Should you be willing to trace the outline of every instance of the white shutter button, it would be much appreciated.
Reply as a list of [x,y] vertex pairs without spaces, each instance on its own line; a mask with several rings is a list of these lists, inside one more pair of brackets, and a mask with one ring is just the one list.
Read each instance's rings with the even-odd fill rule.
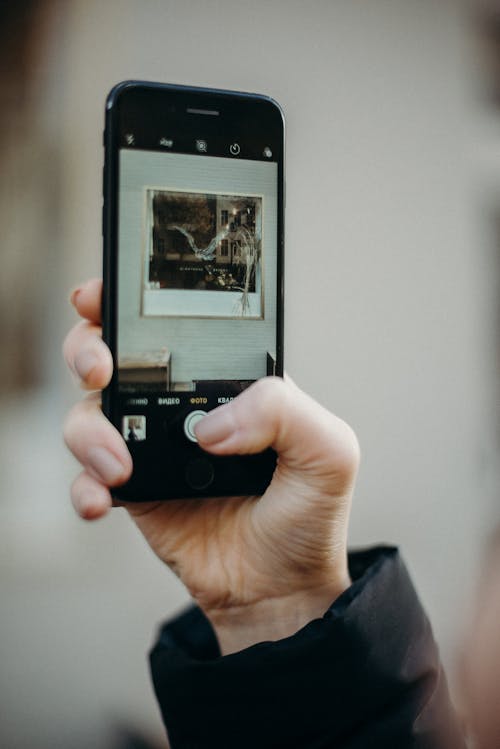
[[191,441],[196,443],[198,441],[195,435],[194,430],[195,425],[208,413],[202,410],[194,410],[187,415],[184,421],[184,432],[187,438]]

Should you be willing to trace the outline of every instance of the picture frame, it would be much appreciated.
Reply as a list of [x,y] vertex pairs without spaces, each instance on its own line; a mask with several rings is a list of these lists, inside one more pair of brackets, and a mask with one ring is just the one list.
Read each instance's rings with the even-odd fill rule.
[[263,236],[264,195],[224,193],[145,186],[144,190],[143,269],[141,312],[142,317],[191,317],[195,318],[264,319]]

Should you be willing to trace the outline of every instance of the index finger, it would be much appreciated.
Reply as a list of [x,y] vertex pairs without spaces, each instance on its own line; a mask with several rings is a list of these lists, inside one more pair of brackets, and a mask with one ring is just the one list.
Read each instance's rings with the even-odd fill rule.
[[94,323],[100,324],[102,313],[101,307],[102,291],[102,279],[95,278],[85,282],[76,288],[72,293],[70,297],[70,301],[73,305],[80,316]]

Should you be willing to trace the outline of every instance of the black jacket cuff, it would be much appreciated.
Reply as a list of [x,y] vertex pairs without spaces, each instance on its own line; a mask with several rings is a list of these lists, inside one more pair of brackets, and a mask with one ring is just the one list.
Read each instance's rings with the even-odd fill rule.
[[353,583],[332,605],[321,619],[314,620],[292,636],[276,642],[263,642],[239,652],[222,657],[213,630],[201,611],[194,606],[164,626],[150,656],[154,686],[172,749],[218,749],[282,747],[288,749],[348,749],[372,747],[426,749],[460,745],[451,714],[445,681],[431,629],[397,550],[388,546],[350,554],[349,561]]

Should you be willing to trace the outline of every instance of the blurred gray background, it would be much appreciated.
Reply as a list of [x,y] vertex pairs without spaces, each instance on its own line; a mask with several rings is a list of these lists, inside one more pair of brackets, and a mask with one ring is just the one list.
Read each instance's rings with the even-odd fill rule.
[[400,545],[431,617],[446,663],[452,664],[484,540],[498,520],[498,401],[500,154],[499,17],[484,4],[429,0],[274,0],[239,1],[73,0],[28,5],[22,55],[13,50],[10,67],[3,64],[0,189],[3,271],[0,275],[2,370],[0,453],[0,744],[7,749],[114,747],[119,726],[132,726],[162,747],[164,734],[149,680],[146,656],[157,623],[187,602],[186,594],[170,572],[157,561],[121,509],[95,525],[79,521],[70,507],[69,485],[78,468],[62,444],[60,424],[66,409],[81,395],[62,364],[61,339],[77,318],[67,301],[70,288],[89,276],[100,275],[101,247],[100,226],[103,106],[107,90],[120,79],[137,78],[264,92],[281,102],[287,117],[286,368],[297,383],[353,425],[364,453],[349,538],[354,545],[385,541]]

